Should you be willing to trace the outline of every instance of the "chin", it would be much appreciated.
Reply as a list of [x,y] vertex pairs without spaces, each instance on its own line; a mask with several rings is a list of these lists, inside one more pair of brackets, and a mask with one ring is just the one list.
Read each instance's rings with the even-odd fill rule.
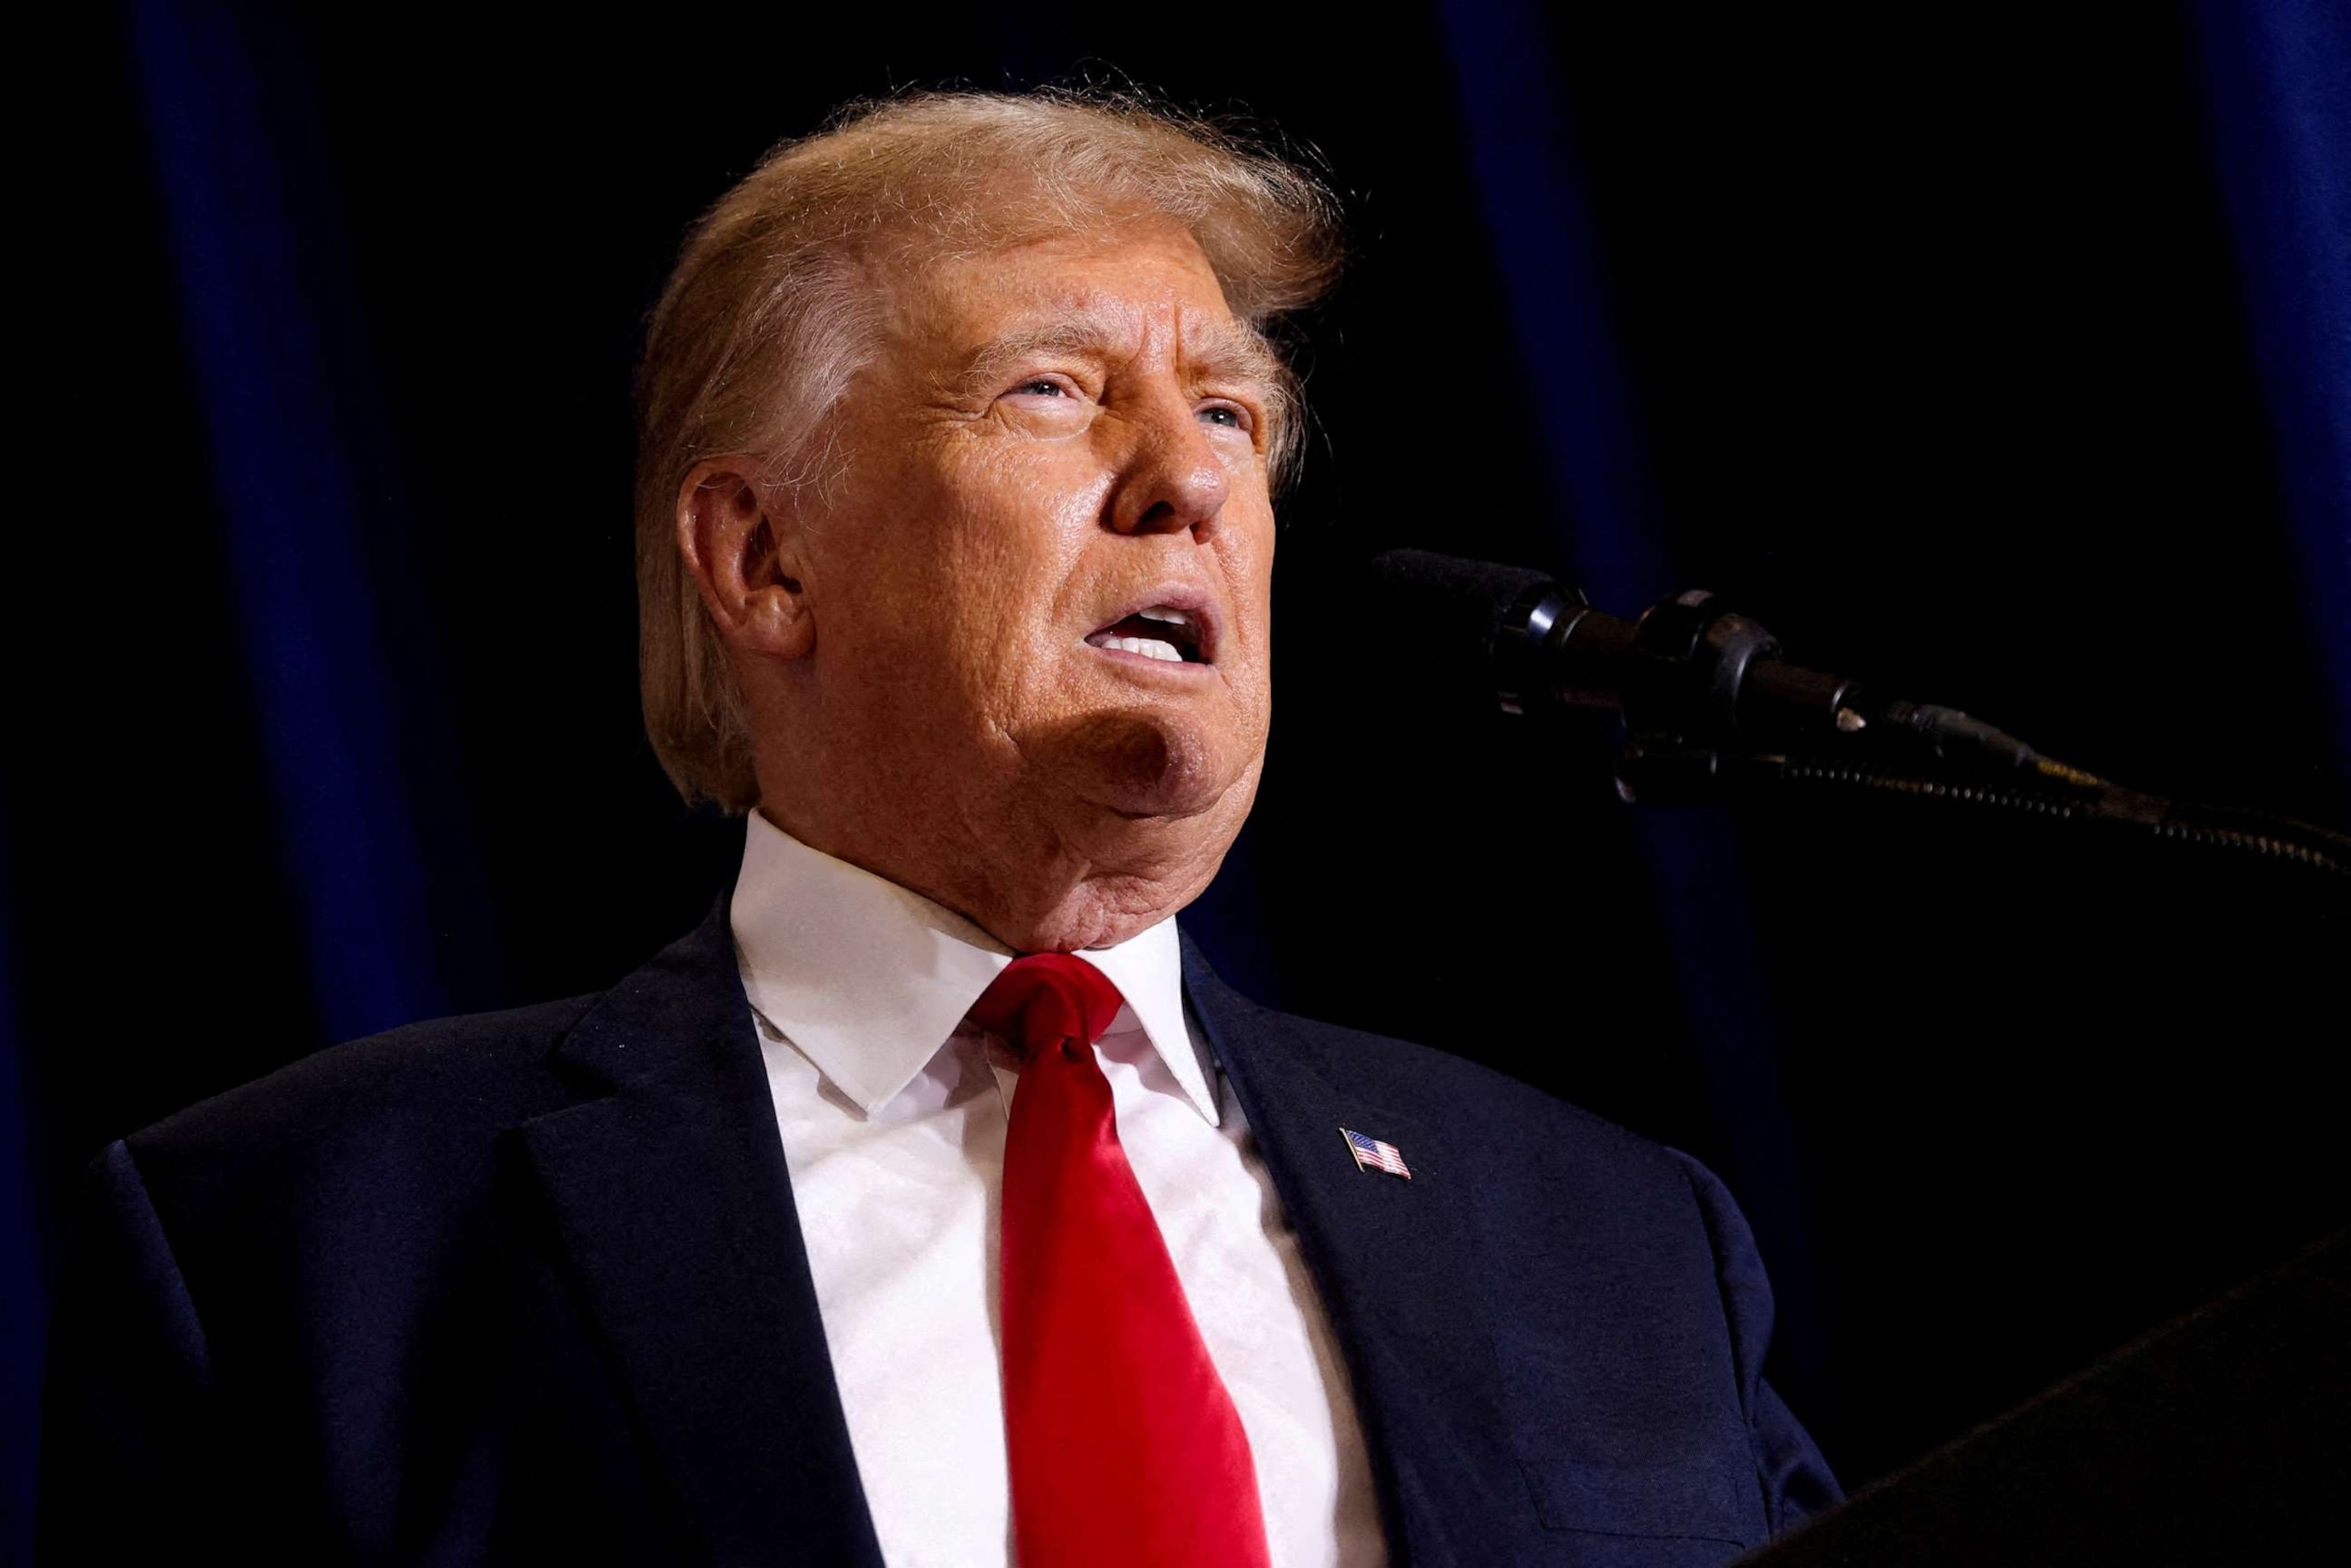
[[1053,765],[1070,769],[1063,777],[1076,780],[1081,797],[1127,818],[1192,818],[1217,810],[1250,770],[1246,762],[1257,753],[1207,723],[1158,712],[1126,710],[1089,716],[1071,724],[1055,739]]

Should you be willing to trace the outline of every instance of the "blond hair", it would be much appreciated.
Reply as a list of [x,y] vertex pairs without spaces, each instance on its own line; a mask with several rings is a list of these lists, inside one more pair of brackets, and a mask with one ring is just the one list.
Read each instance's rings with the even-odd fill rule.
[[[774,480],[800,485],[820,478],[832,457],[816,436],[834,400],[873,350],[874,271],[1147,214],[1181,222],[1201,246],[1236,317],[1259,333],[1325,293],[1337,270],[1342,246],[1333,201],[1314,175],[1237,132],[1130,95],[1055,90],[1024,95],[942,91],[850,107],[820,133],[778,146],[695,225],[652,314],[637,384],[639,436],[636,507],[642,698],[649,737],[679,792],[739,813],[758,800],[747,714],[727,651],[683,563],[674,534],[678,490],[695,463],[725,453],[758,453]],[[1295,465],[1301,423],[1291,386],[1272,418],[1268,461],[1277,482]]]

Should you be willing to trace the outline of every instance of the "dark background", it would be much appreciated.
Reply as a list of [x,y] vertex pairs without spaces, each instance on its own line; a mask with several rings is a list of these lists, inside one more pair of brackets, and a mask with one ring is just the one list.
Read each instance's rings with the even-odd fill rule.
[[2351,733],[2344,24],[2323,5],[1784,8],[1444,3],[1372,12],[1040,7],[946,16],[692,5],[541,25],[472,12],[152,3],[52,24],[23,65],[56,105],[28,146],[33,503],[12,532],[0,937],[0,1139],[6,1140],[7,1516],[23,1519],[55,1197],[105,1141],[333,1040],[418,1018],[603,988],[700,915],[735,852],[740,829],[677,804],[635,713],[629,379],[642,319],[686,224],[778,138],[809,131],[842,99],[906,86],[1131,79],[1205,109],[1248,111],[1322,161],[1349,209],[1353,269],[1301,350],[1319,428],[1280,547],[1280,706],[1262,804],[1219,883],[1186,920],[1234,980],[1268,1001],[1473,1055],[1708,1159],[1741,1197],[1781,1292],[1774,1376],[1851,1486],[1882,1474],[2346,1219],[2344,1145],[2324,1082],[2344,1038],[2345,901],[2310,876],[1915,807],[1625,808],[1613,795],[1605,726],[1532,724],[1428,706],[1341,569],[1393,543],[1552,568],[1622,613],[1683,585],[1720,590],[1811,663],[1971,710],[2109,778],[2342,824]]

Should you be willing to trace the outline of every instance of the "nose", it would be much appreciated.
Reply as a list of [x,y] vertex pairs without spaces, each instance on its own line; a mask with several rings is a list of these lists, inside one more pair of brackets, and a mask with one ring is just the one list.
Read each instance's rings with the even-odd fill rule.
[[1187,398],[1172,392],[1154,399],[1149,410],[1134,423],[1134,438],[1125,458],[1111,504],[1109,524],[1116,532],[1129,535],[1191,531],[1200,535],[1215,528],[1230,490],[1230,476]]

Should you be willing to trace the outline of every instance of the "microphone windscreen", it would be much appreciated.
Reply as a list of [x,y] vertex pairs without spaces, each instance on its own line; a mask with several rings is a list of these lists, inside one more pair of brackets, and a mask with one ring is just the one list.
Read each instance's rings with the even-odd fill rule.
[[1415,680],[1491,707],[1497,685],[1495,646],[1506,614],[1530,589],[1555,582],[1550,573],[1415,549],[1398,549],[1379,554],[1371,562],[1376,617],[1386,648],[1403,660]]

